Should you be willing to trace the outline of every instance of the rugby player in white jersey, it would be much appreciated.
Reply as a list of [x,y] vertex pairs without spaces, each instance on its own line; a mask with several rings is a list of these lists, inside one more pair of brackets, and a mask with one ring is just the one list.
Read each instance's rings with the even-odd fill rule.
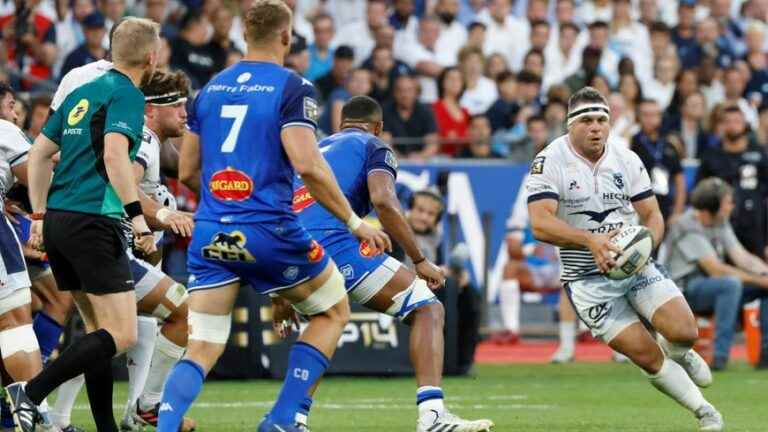
[[[697,385],[704,388],[712,383],[711,372],[703,359],[691,349],[697,337],[697,327],[692,313],[680,291],[661,267],[652,260],[637,274],[618,282],[603,275],[614,266],[616,254],[622,252],[609,240],[623,226],[642,224],[650,230],[655,248],[659,245],[664,233],[664,223],[646,171],[638,155],[609,139],[610,113],[606,99],[595,88],[585,87],[571,96],[567,121],[568,133],[556,139],[534,158],[525,187],[533,232],[536,239],[559,246],[562,263],[561,279],[578,315],[590,328],[594,334],[615,350],[627,356],[646,373],[652,385],[692,412],[698,420],[701,431],[719,431],[723,429],[722,415],[704,398]],[[659,333],[658,343],[640,321],[641,316]]]
[[[142,424],[157,424],[157,405],[168,370],[182,356],[187,340],[187,320],[186,290],[157,268],[143,260],[131,256],[131,267],[136,283],[136,294],[139,310],[137,342],[127,353],[129,377],[128,398],[120,428],[125,431],[138,430]],[[155,231],[156,244],[160,242],[164,230],[169,229],[180,235],[190,236],[193,222],[189,216],[177,211],[175,199],[160,182],[160,149],[166,139],[181,136],[185,130],[186,115],[184,104],[188,89],[179,90],[170,103],[161,100],[161,105],[148,100],[147,105],[143,141],[134,164],[134,173],[139,185],[139,199],[148,222]],[[55,111],[68,94],[80,86],[100,77],[114,67],[109,60],[100,60],[74,69],[64,76],[51,102],[51,111]],[[69,425],[73,406],[83,382],[81,376],[64,383],[59,389],[55,405],[51,415],[54,422],[64,429]],[[185,417],[182,430],[194,429],[194,422]],[[152,264],[159,264],[159,255],[152,255]],[[161,320],[162,326],[158,335],[156,318]],[[179,79],[173,85],[183,86],[183,80]],[[155,77],[163,73],[157,71]]]

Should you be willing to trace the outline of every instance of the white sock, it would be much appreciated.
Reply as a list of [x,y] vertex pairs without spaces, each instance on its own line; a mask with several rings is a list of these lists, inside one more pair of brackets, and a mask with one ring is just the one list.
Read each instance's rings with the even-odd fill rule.
[[425,415],[435,416],[434,412],[436,412],[438,417],[441,417],[445,411],[444,402],[444,397],[442,389],[440,387],[430,386],[422,386],[417,389],[417,402],[419,417],[420,418]]
[[571,351],[575,350],[576,323],[572,321],[562,321],[562,319],[559,323],[559,338],[560,346]]
[[674,361],[679,362],[691,348],[687,346],[682,346],[668,341],[659,333],[656,338],[658,343],[666,355]]
[[184,356],[185,348],[177,345],[160,333],[157,338],[154,351],[152,356],[151,365],[144,389],[140,398],[140,408],[143,410],[148,410],[160,401],[164,384],[171,368]]
[[667,395],[692,412],[694,412],[707,403],[700,390],[680,365],[666,357],[659,372],[654,375],[649,375],[649,379],[652,385]]
[[145,386],[150,368],[153,349],[155,348],[157,336],[157,322],[154,317],[138,316],[138,322],[137,343],[128,351],[126,356],[128,372],[128,401],[126,407],[126,412],[132,409],[133,405],[139,398]]
[[58,388],[56,400],[53,409],[50,413],[51,421],[60,428],[68,427],[71,423],[71,412],[77,397],[84,383],[84,376],[80,375],[65,382]]
[[515,279],[511,279],[502,281],[499,292],[500,298],[500,306],[503,323],[506,329],[514,333],[519,333],[520,325],[520,305],[521,299],[519,281]]

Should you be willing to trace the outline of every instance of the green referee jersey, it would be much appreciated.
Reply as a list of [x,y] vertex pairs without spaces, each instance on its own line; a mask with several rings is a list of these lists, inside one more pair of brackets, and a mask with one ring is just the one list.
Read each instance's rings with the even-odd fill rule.
[[42,130],[44,135],[59,145],[61,152],[60,161],[55,170],[46,206],[51,209],[100,215],[120,219],[124,216],[123,206],[108,178],[104,161],[104,136],[111,132],[123,134],[129,139],[129,159],[133,160],[140,146],[144,119],[144,96],[125,74],[112,69],[104,75],[78,88],[66,97],[58,109],[49,119]]

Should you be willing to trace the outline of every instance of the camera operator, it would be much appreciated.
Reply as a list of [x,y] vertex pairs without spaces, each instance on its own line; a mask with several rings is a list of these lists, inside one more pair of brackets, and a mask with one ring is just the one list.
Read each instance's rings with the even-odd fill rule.
[[48,80],[52,78],[52,66],[56,60],[55,27],[52,21],[37,11],[38,6],[42,0],[15,0],[15,13],[0,17],[0,31],[2,31],[2,39],[7,51],[7,60],[15,64],[19,71],[33,78],[29,80],[22,80],[22,90],[32,90],[36,80]]
[[[457,310],[453,311],[458,315],[458,359],[460,374],[468,373],[473,363],[475,349],[479,339],[480,312],[481,302],[478,292],[472,284],[468,271],[464,268],[469,255],[468,250],[464,244],[459,244],[452,250],[444,267],[446,274],[446,288],[435,293],[443,301],[447,290],[457,289]],[[439,254],[440,246],[443,240],[443,231],[440,224],[445,206],[443,197],[437,188],[428,188],[414,192],[409,201],[409,210],[406,218],[415,234],[416,240],[423,255],[431,261],[440,264],[442,260]],[[411,260],[405,256],[401,261],[409,266],[413,266]],[[446,310],[446,314],[453,312]]]

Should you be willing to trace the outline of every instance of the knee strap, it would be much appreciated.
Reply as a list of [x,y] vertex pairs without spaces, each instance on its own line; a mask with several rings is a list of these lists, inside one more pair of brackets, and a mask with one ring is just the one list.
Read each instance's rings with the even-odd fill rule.
[[417,277],[412,284],[406,289],[395,295],[392,299],[393,303],[387,310],[386,313],[402,321],[413,311],[425,305],[438,302],[434,294],[428,287],[426,281]]
[[31,353],[40,350],[34,332],[32,324],[26,324],[0,332],[0,349],[2,352],[2,358],[5,359],[20,352]]
[[345,288],[344,278],[334,265],[332,273],[328,280],[308,297],[302,301],[293,305],[294,309],[303,315],[308,316],[316,315],[325,312],[341,301],[347,294]]
[[189,339],[194,340],[217,344],[226,344],[229,338],[231,327],[231,313],[226,315],[216,315],[190,311],[188,319],[189,329]]

